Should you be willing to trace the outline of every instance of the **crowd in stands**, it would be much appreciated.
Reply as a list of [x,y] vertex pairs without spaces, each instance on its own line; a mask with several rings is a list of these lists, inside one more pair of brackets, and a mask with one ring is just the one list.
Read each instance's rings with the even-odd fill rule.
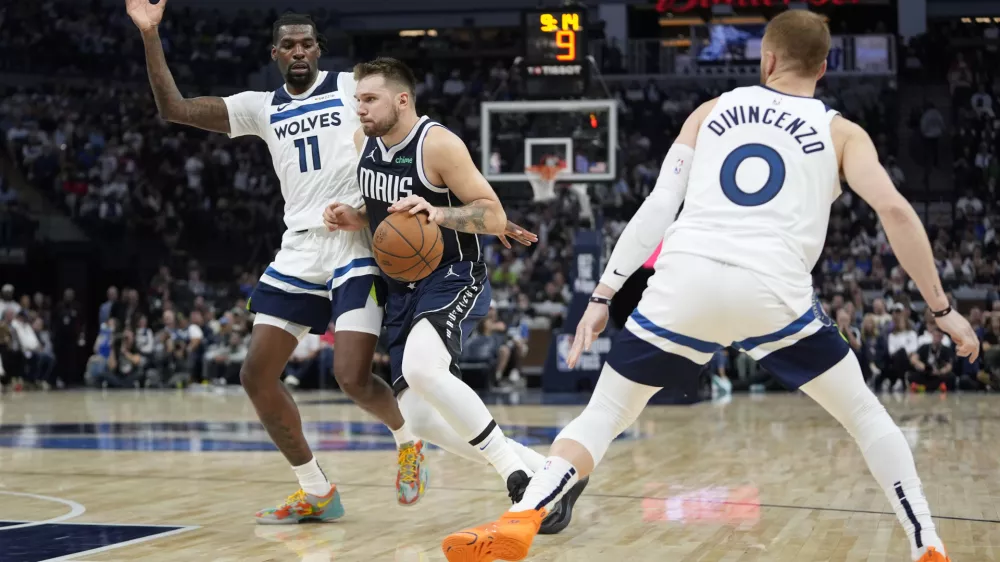
[[[262,267],[269,262],[282,232],[282,202],[265,144],[255,140],[233,140],[160,121],[148,90],[98,83],[9,89],[0,98],[0,126],[7,149],[27,178],[97,238],[139,240],[145,254],[165,264],[149,283],[135,288],[109,289],[93,329],[50,336],[52,307],[41,294],[28,299],[4,292],[0,336],[5,379],[43,388],[60,385],[60,342],[74,350],[80,333],[87,333],[86,383],[99,387],[172,386],[196,383],[237,383],[252,320],[244,306]],[[997,262],[997,108],[991,67],[981,53],[953,52],[950,64],[931,58],[933,39],[913,43],[913,52],[949,81],[955,106],[923,113],[919,128],[935,140],[950,131],[957,191],[949,220],[927,224],[946,289],[963,298],[975,293],[976,308],[963,304],[985,343],[980,363],[969,367],[946,357],[950,342],[937,333],[913,286],[897,264],[871,209],[848,191],[834,204],[826,249],[814,273],[818,295],[860,356],[872,386],[935,390],[945,364],[953,365],[945,388],[997,388],[1000,267]],[[487,247],[495,305],[466,348],[468,364],[486,365],[491,386],[523,385],[519,371],[531,329],[560,329],[569,304],[574,231],[581,226],[602,228],[608,249],[653,187],[663,155],[689,112],[724,88],[611,81],[609,94],[619,101],[618,179],[591,187],[592,210],[573,190],[560,188],[556,200],[539,204],[515,197],[505,202],[511,219],[540,235],[537,246],[507,250],[491,239]],[[135,28],[119,6],[51,1],[10,6],[0,20],[0,55],[33,48],[56,31],[68,40],[39,51],[30,68],[18,67],[20,58],[0,56],[0,69],[145,81],[145,68]],[[274,13],[244,12],[227,21],[221,15],[185,10],[174,11],[163,27],[169,61],[180,82],[202,86],[224,82],[235,86],[264,62]],[[506,60],[425,61],[416,67],[418,108],[466,139],[473,154],[479,155],[480,101],[520,99],[524,87]],[[908,180],[897,161],[898,93],[890,82],[859,78],[845,84],[824,83],[816,96],[869,130],[892,180],[902,188]],[[292,385],[330,385],[334,342],[333,334],[305,338],[296,351],[285,381]],[[746,356],[728,349],[711,364],[712,374],[738,388],[770,388],[775,383]],[[15,199],[0,177],[0,213],[10,214]],[[621,69],[621,54],[609,45],[603,63]],[[13,31],[11,20],[36,22],[28,34]],[[444,40],[424,37],[419,47],[428,52]],[[381,347],[374,369],[384,374],[387,362]]]

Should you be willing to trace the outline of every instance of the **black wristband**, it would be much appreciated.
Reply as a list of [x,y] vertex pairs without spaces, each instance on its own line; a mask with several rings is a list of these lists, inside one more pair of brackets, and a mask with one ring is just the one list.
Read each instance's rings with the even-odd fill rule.
[[589,302],[594,303],[610,306],[611,298],[604,297],[593,295],[589,298]]
[[933,311],[932,309],[932,314],[934,318],[940,318],[945,316],[952,312],[952,308],[949,304],[944,310],[940,311]]

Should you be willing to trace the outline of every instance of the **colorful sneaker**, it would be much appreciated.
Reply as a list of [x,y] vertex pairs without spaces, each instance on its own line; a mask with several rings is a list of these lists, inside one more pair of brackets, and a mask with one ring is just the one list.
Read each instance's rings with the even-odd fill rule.
[[410,506],[416,504],[424,493],[429,479],[429,472],[424,465],[425,458],[422,451],[424,442],[419,441],[405,443],[400,448],[398,454],[398,470],[396,483],[397,501],[401,506]]
[[944,554],[937,551],[935,547],[929,547],[925,553],[917,562],[950,562],[950,559]]
[[481,526],[464,530],[450,535],[443,540],[442,549],[449,562],[491,562],[495,560],[520,561],[526,557],[543,520],[548,513],[543,509],[515,513],[507,512],[498,521]]
[[334,484],[327,496],[318,496],[306,493],[301,489],[287,498],[284,503],[276,507],[258,511],[255,516],[257,524],[272,525],[282,525],[295,524],[305,521],[328,522],[344,517],[345,511],[340,499],[339,492]]

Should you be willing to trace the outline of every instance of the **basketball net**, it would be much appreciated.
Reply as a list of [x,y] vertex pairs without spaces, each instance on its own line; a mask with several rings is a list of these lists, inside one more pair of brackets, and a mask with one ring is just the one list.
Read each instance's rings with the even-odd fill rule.
[[534,195],[533,201],[537,202],[550,201],[556,198],[555,189],[556,182],[559,175],[566,171],[565,163],[556,158],[545,158],[546,164],[531,166],[526,169]]

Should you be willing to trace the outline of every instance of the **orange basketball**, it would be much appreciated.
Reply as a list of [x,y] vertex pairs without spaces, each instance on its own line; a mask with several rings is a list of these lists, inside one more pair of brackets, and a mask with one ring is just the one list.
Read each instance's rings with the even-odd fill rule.
[[426,213],[411,214],[407,210],[394,213],[386,218],[377,228],[373,237],[374,256],[379,266],[386,275],[398,281],[406,283],[422,280],[433,272],[441,262],[444,249],[442,233],[438,225],[429,221]]

